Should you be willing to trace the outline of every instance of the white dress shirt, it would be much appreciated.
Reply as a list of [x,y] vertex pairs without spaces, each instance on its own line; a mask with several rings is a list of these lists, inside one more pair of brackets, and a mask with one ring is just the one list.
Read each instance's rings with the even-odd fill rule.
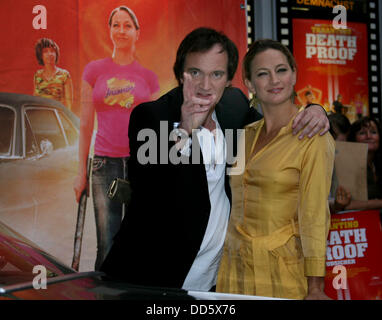
[[[218,122],[214,110],[212,117],[216,125],[216,130],[212,132],[205,128],[201,127],[197,135],[201,149],[207,177],[208,186],[211,209],[208,224],[198,253],[193,263],[183,284],[182,288],[186,290],[192,290],[209,291],[216,283],[217,274],[225,238],[229,215],[230,207],[230,203],[225,191],[226,147],[225,139]],[[190,147],[190,143],[187,143],[181,152],[185,154],[190,151],[185,149]]]

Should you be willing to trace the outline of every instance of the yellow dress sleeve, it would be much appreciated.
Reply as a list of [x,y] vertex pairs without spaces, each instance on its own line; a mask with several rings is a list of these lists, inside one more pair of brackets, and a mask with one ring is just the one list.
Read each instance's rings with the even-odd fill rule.
[[304,270],[305,276],[317,276],[321,277],[325,275],[326,243],[330,222],[330,213],[328,203],[328,197],[330,189],[334,160],[335,144],[331,136],[328,133],[323,136],[316,136],[307,141],[306,151],[301,163],[299,200],[298,217],[300,235],[304,258]]

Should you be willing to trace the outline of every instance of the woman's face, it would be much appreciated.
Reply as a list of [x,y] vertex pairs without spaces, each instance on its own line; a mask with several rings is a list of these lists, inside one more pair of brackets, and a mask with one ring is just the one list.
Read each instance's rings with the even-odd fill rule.
[[114,15],[111,22],[110,31],[110,35],[114,45],[117,48],[130,48],[134,46],[139,36],[139,32],[136,28],[133,21],[130,16],[126,11],[122,10],[118,10]]
[[379,148],[379,135],[377,127],[374,121],[370,121],[367,125],[367,126],[363,127],[357,132],[355,137],[357,142],[366,143],[368,144],[368,151],[377,151]]
[[296,72],[292,70],[285,55],[278,50],[272,49],[268,49],[255,56],[251,64],[251,80],[246,79],[245,82],[250,91],[255,94],[257,98],[261,103],[275,105],[283,103],[290,99],[293,93],[295,82],[296,84]]
[[43,48],[42,53],[42,59],[44,63],[44,65],[55,65],[56,61],[56,52],[54,48],[50,47],[45,47],[47,48]]

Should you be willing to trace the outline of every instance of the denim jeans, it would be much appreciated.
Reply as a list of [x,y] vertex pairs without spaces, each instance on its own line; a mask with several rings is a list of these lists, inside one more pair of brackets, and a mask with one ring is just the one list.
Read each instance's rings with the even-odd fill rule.
[[95,265],[95,270],[99,270],[112,245],[114,237],[119,230],[124,213],[125,205],[116,201],[110,200],[107,195],[108,188],[112,182],[116,177],[126,179],[127,175],[127,158],[113,158],[95,155],[93,159],[92,174],[92,190],[95,216],[97,239],[97,255]]

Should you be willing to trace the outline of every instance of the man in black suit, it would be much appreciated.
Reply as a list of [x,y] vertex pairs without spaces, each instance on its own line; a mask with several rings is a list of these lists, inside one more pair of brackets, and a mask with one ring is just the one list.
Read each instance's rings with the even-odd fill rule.
[[[129,135],[131,154],[128,164],[128,174],[132,189],[132,197],[119,232],[114,239],[114,243],[101,269],[111,277],[140,285],[182,288],[192,290],[210,290],[214,287],[229,216],[231,196],[226,170],[229,154],[234,155],[237,130],[262,117],[254,108],[250,108],[247,98],[239,89],[230,87],[238,62],[238,52],[234,43],[223,34],[209,28],[199,28],[187,35],[178,49],[174,70],[179,86],[155,101],[142,104],[135,108],[130,119]],[[313,135],[322,129],[326,132],[329,126],[326,115],[318,105],[302,112],[296,122],[296,132],[303,128],[302,135]],[[232,134],[228,140],[229,129]],[[226,133],[225,137],[218,132]]]

